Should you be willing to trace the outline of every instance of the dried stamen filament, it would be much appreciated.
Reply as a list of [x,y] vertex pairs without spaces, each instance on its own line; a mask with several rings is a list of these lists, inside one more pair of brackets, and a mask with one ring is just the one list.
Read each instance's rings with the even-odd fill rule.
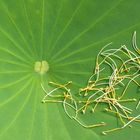
[[105,126],[107,124],[105,122],[97,123],[98,124],[86,125],[84,124],[76,118],[73,117],[73,119],[77,122],[82,126],[85,128],[93,128],[101,126]]
[[106,135],[107,133],[112,132],[118,130],[122,130],[123,129],[136,119],[140,117],[140,115],[139,115],[135,117],[123,126],[119,128],[116,128],[104,131],[102,133]]

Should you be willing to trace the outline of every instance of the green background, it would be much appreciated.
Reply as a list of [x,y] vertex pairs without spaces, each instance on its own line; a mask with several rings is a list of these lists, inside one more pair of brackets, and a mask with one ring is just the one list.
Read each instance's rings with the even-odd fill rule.
[[[140,43],[140,13],[139,15],[140,4],[140,0],[0,0],[0,140],[78,140],[76,139],[85,140],[106,140],[110,139],[119,140],[138,140],[140,135],[140,124],[133,124],[133,129],[127,128],[122,131],[113,133],[106,136],[101,135],[100,131],[117,126],[116,118],[110,114],[99,111],[94,115],[90,113],[81,117],[83,117],[83,121],[88,123],[95,122],[104,121],[108,122],[109,126],[95,129],[87,129],[83,128],[66,116],[61,105],[53,104],[42,104],[41,101],[44,95],[41,88],[40,84],[42,77],[44,82],[45,88],[50,91],[50,87],[46,84],[50,81],[60,82],[59,83],[73,80],[73,94],[76,94],[79,87],[83,87],[91,73],[95,62],[95,58],[100,49],[106,44],[113,41],[112,47],[120,47],[120,45],[126,44],[128,48],[131,48],[131,39],[133,31],[137,31],[138,36],[137,42]],[[34,72],[34,62],[43,60],[48,61],[50,68],[48,72],[41,77],[38,73]],[[140,98],[139,94],[135,92],[135,88],[131,87],[129,90],[130,96]],[[136,107],[134,103],[132,107]],[[140,112],[140,108],[136,113]]]

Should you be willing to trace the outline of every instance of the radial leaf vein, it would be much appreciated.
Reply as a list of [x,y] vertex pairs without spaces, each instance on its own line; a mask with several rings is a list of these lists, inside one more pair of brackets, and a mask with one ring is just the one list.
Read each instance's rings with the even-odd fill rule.
[[78,39],[86,33],[91,29],[98,23],[103,19],[113,10],[119,5],[122,0],[118,1],[120,2],[116,2],[118,3],[113,6],[98,18],[97,19],[97,20],[93,22],[90,26],[81,32],[76,36],[69,42],[60,50],[54,55],[53,54],[52,59],[54,59],[67,49]]
[[14,119],[10,122],[8,126],[7,125],[5,129],[2,129],[4,130],[0,132],[0,137],[2,137],[10,128],[16,121],[23,110],[27,103],[31,95],[33,88],[34,84],[33,82],[28,95],[24,101],[23,105],[21,107],[19,111],[18,109],[18,111],[14,117]]

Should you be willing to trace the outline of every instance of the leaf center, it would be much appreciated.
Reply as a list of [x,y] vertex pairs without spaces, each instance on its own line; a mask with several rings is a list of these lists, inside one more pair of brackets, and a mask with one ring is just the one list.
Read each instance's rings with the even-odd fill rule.
[[35,72],[37,72],[42,75],[42,74],[46,73],[49,69],[49,65],[47,61],[36,61],[34,67]]

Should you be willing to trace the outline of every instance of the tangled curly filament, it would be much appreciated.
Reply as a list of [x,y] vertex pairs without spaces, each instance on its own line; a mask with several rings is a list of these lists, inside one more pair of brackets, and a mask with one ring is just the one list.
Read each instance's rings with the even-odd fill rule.
[[[100,104],[104,103],[109,107],[103,108],[107,113],[111,113],[116,114],[120,121],[122,125],[121,127],[109,129],[102,132],[105,135],[109,133],[117,130],[121,130],[127,127],[130,123],[134,122],[140,122],[139,115],[133,117],[133,109],[130,108],[124,105],[124,103],[131,102],[135,102],[138,100],[134,98],[124,98],[128,93],[128,88],[132,82],[140,88],[140,84],[137,80],[140,76],[140,50],[137,46],[136,39],[136,31],[135,31],[132,38],[132,46],[134,51],[131,51],[126,45],[122,45],[119,49],[106,49],[113,44],[111,43],[107,44],[101,49],[97,55],[96,60],[96,64],[93,72],[89,78],[85,87],[79,89],[78,96],[81,98],[75,98],[71,91],[69,87],[72,82],[70,81],[64,84],[59,84],[54,82],[50,82],[51,86],[52,85],[56,87],[49,92],[47,92],[42,83],[41,86],[45,94],[45,95],[42,101],[44,103],[61,103],[66,114],[69,118],[74,120],[82,126],[86,128],[90,128],[108,125],[104,122],[100,122],[95,124],[91,124],[87,125],[88,124],[83,123],[78,115],[82,112],[84,116],[89,108],[95,113],[96,109]],[[109,66],[110,72],[108,75],[104,75],[105,71]],[[140,99],[136,105],[136,109],[138,109],[140,105]],[[74,114],[70,112],[68,108],[72,108],[70,109],[73,110]],[[120,89],[122,89],[120,93]]]

